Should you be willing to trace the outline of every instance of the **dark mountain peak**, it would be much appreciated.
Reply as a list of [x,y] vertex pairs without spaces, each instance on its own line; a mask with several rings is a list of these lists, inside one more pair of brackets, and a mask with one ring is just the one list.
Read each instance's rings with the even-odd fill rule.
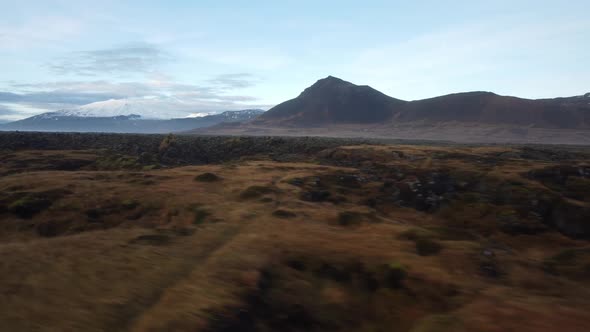
[[336,84],[340,84],[355,85],[351,83],[334,76],[330,75],[326,77],[327,78],[319,79],[316,83],[316,84],[321,82],[325,84],[327,81],[327,83]]
[[343,80],[333,76],[329,76],[319,80],[314,83],[314,84],[307,88],[302,92],[300,96],[302,97],[314,95],[323,95],[327,93],[345,93],[349,90],[358,86],[352,83]]
[[585,94],[584,97],[586,98],[590,98],[590,92],[589,92]]
[[366,85],[357,85],[333,76],[329,76],[319,80],[305,90],[297,97],[276,106],[262,115],[257,119],[257,123],[271,123],[283,125],[310,126],[318,126],[328,124],[381,123],[392,117],[393,113],[405,102],[388,96]]

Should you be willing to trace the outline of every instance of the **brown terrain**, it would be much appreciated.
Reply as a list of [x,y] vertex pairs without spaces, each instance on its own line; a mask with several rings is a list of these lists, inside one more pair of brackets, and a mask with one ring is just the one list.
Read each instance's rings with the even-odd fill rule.
[[303,91],[299,96],[278,105],[256,118],[243,124],[222,124],[204,129],[194,129],[192,133],[236,135],[263,135],[353,137],[441,140],[461,142],[503,143],[590,144],[590,94],[573,97],[535,100],[499,95],[489,92],[467,92],[414,101],[404,101],[390,97],[368,86],[361,86],[330,76],[318,81]]
[[499,331],[589,331],[590,302],[590,151],[584,148],[540,146],[514,146],[510,147],[299,138],[187,137],[183,136],[13,133],[0,135],[0,322],[4,331]]

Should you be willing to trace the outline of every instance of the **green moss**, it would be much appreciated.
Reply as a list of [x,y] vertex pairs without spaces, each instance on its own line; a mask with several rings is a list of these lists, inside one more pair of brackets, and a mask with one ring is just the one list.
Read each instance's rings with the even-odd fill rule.
[[141,169],[144,167],[139,163],[138,158],[129,156],[119,155],[108,155],[98,158],[95,162],[95,168],[101,170],[108,170],[131,169]]
[[52,205],[52,201],[46,198],[37,196],[33,194],[25,196],[9,204],[8,209],[11,212],[22,218],[30,218],[51,206]]
[[513,208],[509,207],[498,207],[496,213],[496,217],[498,221],[505,222],[514,222],[518,221],[518,213]]
[[401,233],[399,237],[402,239],[411,240],[411,241],[415,241],[421,238],[428,238],[435,237],[436,233],[433,232],[425,229],[419,228],[413,228],[405,231]]
[[153,164],[151,165],[146,165],[142,167],[142,170],[147,171],[157,169],[160,167],[157,165]]
[[407,277],[407,271],[405,267],[398,262],[391,262],[385,265],[383,271],[383,278],[385,285],[391,288],[398,288],[402,286],[404,281]]

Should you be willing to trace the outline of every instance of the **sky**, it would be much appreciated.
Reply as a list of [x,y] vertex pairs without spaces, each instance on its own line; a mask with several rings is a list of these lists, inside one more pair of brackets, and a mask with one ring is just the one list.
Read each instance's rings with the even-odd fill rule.
[[485,1],[393,1],[302,0],[262,1],[221,0],[177,1],[110,1],[56,1],[0,0],[0,120],[14,120],[49,111],[73,108],[86,104],[116,100],[162,109],[164,113],[184,116],[250,108],[268,108],[296,96],[305,88],[321,78],[332,75],[357,84],[369,85],[395,98],[413,100],[466,91],[488,91],[527,98],[544,98],[579,95],[590,91],[590,0],[549,1],[505,0]]

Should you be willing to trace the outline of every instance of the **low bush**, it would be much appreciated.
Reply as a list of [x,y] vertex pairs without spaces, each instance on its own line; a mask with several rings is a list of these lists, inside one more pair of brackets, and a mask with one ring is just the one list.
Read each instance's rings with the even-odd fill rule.
[[293,212],[285,210],[279,209],[277,210],[275,210],[272,214],[273,216],[281,218],[291,218],[296,217],[296,214]]
[[265,186],[251,186],[241,192],[240,197],[240,198],[245,199],[250,199],[257,198],[264,195],[269,194],[274,192],[273,188]]
[[220,177],[213,173],[207,172],[208,173],[203,173],[199,175],[197,175],[194,179],[195,181],[204,182],[214,182],[219,181],[222,179]]
[[339,213],[338,218],[338,224],[342,226],[347,226],[356,225],[360,224],[363,218],[363,216],[361,213],[352,211],[344,211]]
[[415,241],[416,252],[421,256],[427,256],[434,255],[438,253],[442,250],[442,245],[438,242],[434,240],[427,238],[420,238]]
[[31,218],[35,215],[46,209],[52,205],[52,201],[47,198],[33,194],[27,195],[13,202],[8,206],[8,210],[16,215],[21,218]]

